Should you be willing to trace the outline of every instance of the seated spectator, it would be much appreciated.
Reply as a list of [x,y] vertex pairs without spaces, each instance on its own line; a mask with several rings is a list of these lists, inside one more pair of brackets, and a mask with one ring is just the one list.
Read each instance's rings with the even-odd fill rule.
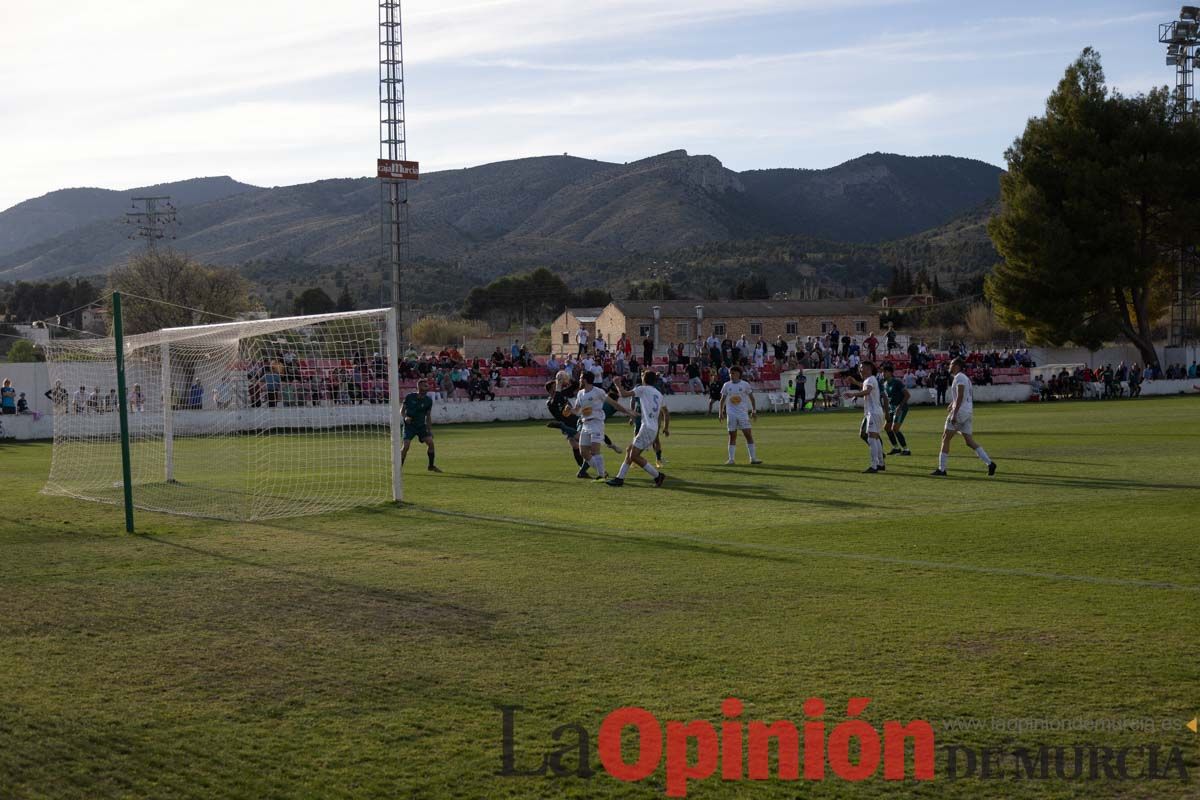
[[477,371],[472,374],[468,388],[468,396],[469,400],[495,400],[495,393],[491,390],[490,381],[482,374]]

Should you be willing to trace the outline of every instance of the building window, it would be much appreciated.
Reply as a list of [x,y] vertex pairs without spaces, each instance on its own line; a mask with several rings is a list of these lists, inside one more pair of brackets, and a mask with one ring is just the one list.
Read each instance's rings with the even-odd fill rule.
[[820,330],[822,334],[826,334],[830,332],[833,327],[833,323],[830,321],[822,321],[820,325]]
[[691,330],[689,321],[678,321],[675,326],[676,338],[681,341],[686,341],[691,338]]
[[721,338],[725,337],[726,333],[726,327],[724,323],[714,323],[713,328],[713,335],[717,337]]
[[866,321],[855,321],[854,326],[855,332],[861,334],[867,332],[867,325]]
[[762,324],[758,322],[752,322],[749,324],[750,334],[752,336],[762,336]]
[[567,332],[562,332],[562,345],[570,345],[570,334]]
[[785,326],[785,331],[787,335],[798,335],[798,322],[788,322]]
[[645,339],[651,336],[652,330],[652,325],[644,324],[639,326],[639,338]]

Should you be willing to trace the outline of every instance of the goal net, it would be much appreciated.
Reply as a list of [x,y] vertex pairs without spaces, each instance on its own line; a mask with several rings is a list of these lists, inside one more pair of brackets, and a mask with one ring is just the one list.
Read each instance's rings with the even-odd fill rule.
[[[125,365],[134,506],[147,510],[244,521],[313,514],[399,499],[399,470],[393,479],[393,420],[398,420],[396,357],[387,344],[395,341],[390,310],[373,310],[176,328],[125,337]],[[45,493],[116,504],[124,502],[114,339],[52,341],[47,353],[55,409],[52,466]]]

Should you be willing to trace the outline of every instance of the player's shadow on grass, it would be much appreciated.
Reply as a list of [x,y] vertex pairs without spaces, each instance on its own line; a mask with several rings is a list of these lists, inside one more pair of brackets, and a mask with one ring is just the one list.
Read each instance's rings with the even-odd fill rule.
[[[846,509],[848,505],[846,501],[825,499],[806,496],[799,493],[794,496],[781,494],[777,491],[748,486],[743,490],[738,490],[729,486],[718,487],[705,483],[695,483],[669,477],[663,490],[702,495],[709,497],[724,497],[753,502],[769,501],[794,505],[820,506],[842,510]],[[854,506],[858,508],[879,508],[879,506],[855,500]]]
[[472,473],[446,472],[441,475],[441,479],[469,479],[473,481],[502,482],[500,483],[544,483],[548,484],[561,485],[562,481],[539,478],[526,478],[516,477],[509,475],[484,475]]
[[794,563],[802,560],[800,555],[795,555],[743,550],[737,542],[725,543],[706,542],[673,532],[614,530],[610,532],[552,522],[531,521],[481,514],[424,507],[413,505],[414,509],[431,515],[465,519],[513,528],[523,534],[545,534],[609,543],[618,542],[632,546],[716,555],[781,563]]
[[[1125,479],[1112,479],[1096,477],[1075,477],[1034,473],[1007,473],[1001,472],[991,480],[1004,483],[1013,483],[1034,486],[1057,486],[1065,488],[1113,490],[1126,489],[1143,489],[1163,491],[1188,490],[1200,490],[1200,484],[1185,484],[1148,482]],[[950,477],[959,477],[952,472]]]
[[1022,457],[1005,455],[1003,459],[1006,463],[1012,461],[1042,463],[1067,465],[1076,466],[1089,466],[1110,467],[1115,466],[1109,463],[1099,462],[1086,462],[1062,460]]

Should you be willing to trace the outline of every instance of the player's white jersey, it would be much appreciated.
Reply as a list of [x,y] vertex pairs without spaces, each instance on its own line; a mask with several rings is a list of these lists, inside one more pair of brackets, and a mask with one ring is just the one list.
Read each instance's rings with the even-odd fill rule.
[[973,409],[972,384],[965,372],[961,371],[954,376],[950,391],[951,402],[954,403],[957,399],[959,386],[963,386],[963,393],[962,400],[957,409],[957,418],[963,418],[973,416]]
[[654,387],[646,385],[639,385],[632,390],[639,403],[643,429],[657,430],[659,423],[659,418],[663,403],[663,395]]
[[873,417],[882,418],[883,414],[880,392],[880,386],[877,377],[872,375],[863,382],[863,391],[869,392],[864,398],[864,415],[868,417]]
[[727,415],[732,416],[748,416],[752,408],[751,404],[752,388],[747,382],[740,380],[725,383],[721,390],[721,396],[724,401]]
[[581,389],[577,394],[573,405],[577,413],[584,424],[598,422],[602,424],[605,420],[604,407],[609,398],[605,392],[598,387],[594,386],[589,389]]

